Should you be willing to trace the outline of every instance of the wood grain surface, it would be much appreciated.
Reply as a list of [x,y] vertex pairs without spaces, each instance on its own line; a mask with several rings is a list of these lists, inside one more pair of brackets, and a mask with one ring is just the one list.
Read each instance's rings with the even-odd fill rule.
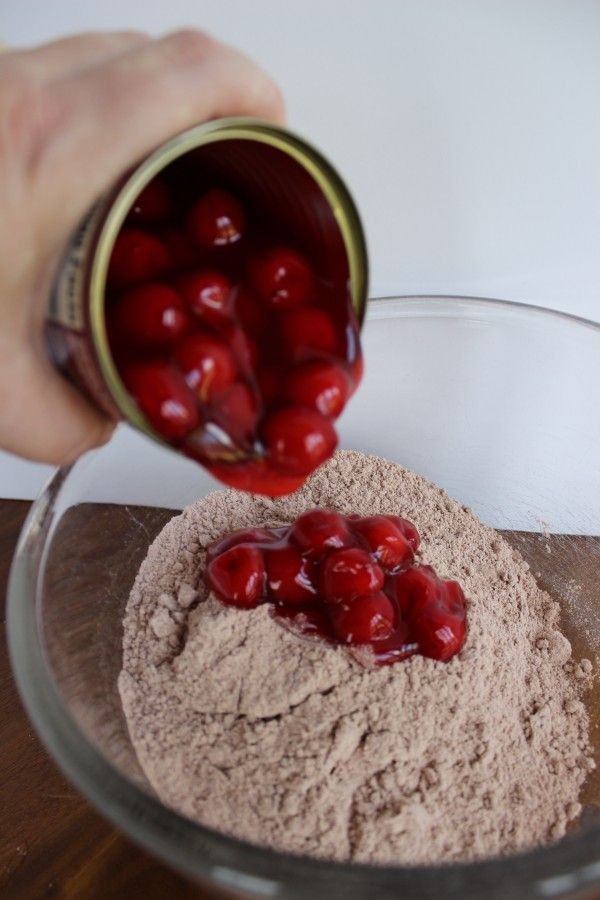
[[[0,895],[3,900],[29,900],[33,898],[76,898],[80,900],[162,900],[166,898],[212,900],[212,896],[192,886],[131,843],[101,817],[62,776],[39,742],[23,710],[12,680],[6,648],[5,619],[3,614],[0,653]],[[4,602],[9,567],[20,529],[29,508],[28,502],[0,501],[0,590]]]
[[[88,900],[191,898],[214,900],[218,896],[191,885],[131,843],[113,827],[103,820],[61,775],[35,735],[22,708],[12,680],[6,647],[4,615],[0,658],[0,899],[5,900],[53,897]],[[529,562],[534,573],[540,572],[539,582],[554,595],[568,598],[563,605],[563,627],[574,641],[576,655],[589,654],[589,639],[581,645],[583,596],[588,598],[587,624],[597,633],[596,610],[600,600],[600,538],[570,538],[514,533],[505,535]],[[3,597],[14,547],[30,504],[24,502],[0,500],[0,591]],[[113,534],[117,546],[123,523],[123,507],[103,507],[92,525]],[[143,528],[150,527],[154,535],[169,515],[164,509],[135,508],[135,521]],[[600,796],[600,767],[587,786],[585,801],[597,803]],[[82,515],[76,529],[81,538],[85,519]]]

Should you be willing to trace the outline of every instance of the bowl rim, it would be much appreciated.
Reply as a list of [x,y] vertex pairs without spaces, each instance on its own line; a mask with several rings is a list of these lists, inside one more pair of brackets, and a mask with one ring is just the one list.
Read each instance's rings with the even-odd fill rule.
[[[558,844],[504,858],[429,866],[387,866],[334,862],[282,853],[232,838],[195,823],[168,808],[117,771],[91,743],[69,713],[54,684],[45,656],[38,619],[38,595],[55,503],[76,464],[56,470],[33,503],[22,530],[13,559],[7,592],[8,655],[23,704],[41,739],[61,770],[107,819],[152,853],[193,879],[257,896],[372,898],[420,897],[438,898],[442,887],[447,897],[508,896],[512,898],[553,897],[600,882],[600,826],[564,837]],[[511,301],[473,297],[425,294],[383,297],[369,301],[367,318],[439,315],[455,318],[478,309],[547,317],[592,329],[600,336],[600,323],[556,310]]]
[[[424,317],[432,315],[435,304],[435,316],[442,314],[446,318],[458,318],[450,313],[449,300],[455,311],[461,307],[470,311],[476,308],[501,312],[509,311],[515,314],[528,315],[532,313],[542,317],[584,326],[600,332],[600,322],[586,317],[538,304],[476,295],[444,294],[387,294],[369,299],[365,320],[406,316]],[[430,312],[426,307],[429,303],[433,304]],[[389,310],[394,310],[394,314],[390,316]],[[445,302],[443,307],[439,301]]]

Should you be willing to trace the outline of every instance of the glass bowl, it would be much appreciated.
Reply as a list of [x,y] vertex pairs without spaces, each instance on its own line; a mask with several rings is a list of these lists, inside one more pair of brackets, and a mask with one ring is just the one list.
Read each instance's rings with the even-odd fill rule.
[[[62,769],[98,809],[131,837],[192,879],[235,896],[318,898],[477,897],[549,897],[590,891],[600,880],[600,777],[591,775],[583,794],[584,812],[578,826],[555,845],[529,853],[476,863],[429,867],[381,867],[331,863],[277,853],[222,836],[178,815],[158,802],[137,763],[120,706],[116,683],[121,663],[121,618],[134,575],[153,538],[174,512],[217,486],[200,468],[139,436],[121,431],[108,446],[83,457],[73,467],[58,471],[31,509],[16,552],[9,587],[9,635],[12,664],[25,705],[41,737]],[[367,372],[364,383],[340,423],[342,446],[376,453],[399,462],[437,482],[491,525],[504,530],[530,561],[540,581],[563,605],[563,625],[578,655],[597,659],[600,633],[600,325],[554,312],[505,302],[447,297],[372,300],[364,333]],[[600,710],[594,697],[588,702],[594,730],[600,721]]]

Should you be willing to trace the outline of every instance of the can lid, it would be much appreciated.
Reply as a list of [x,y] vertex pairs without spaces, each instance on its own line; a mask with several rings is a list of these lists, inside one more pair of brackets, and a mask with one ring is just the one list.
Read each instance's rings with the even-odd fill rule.
[[[138,428],[164,443],[161,437],[152,430],[123,385],[110,352],[104,314],[104,299],[109,261],[116,238],[137,196],[149,182],[172,162],[195,150],[228,141],[245,141],[257,143],[282,153],[296,162],[317,187],[324,200],[323,208],[330,211],[329,221],[334,222],[345,249],[349,276],[349,289],[353,307],[358,323],[362,324],[366,310],[368,279],[368,260],[366,242],[359,214],[351,195],[338,172],[321,153],[293,132],[268,122],[252,118],[232,117],[202,124],[177,135],[159,147],[124,177],[105,201],[106,216],[99,235],[90,274],[90,306],[91,330],[103,376],[123,416]],[[260,172],[259,167],[253,165],[257,185],[263,190],[270,190],[275,199],[289,189],[288,178],[272,179],[268,168]],[[314,216],[315,239],[322,236],[317,233],[327,215],[321,212]],[[303,200],[297,193],[294,203],[300,204]]]

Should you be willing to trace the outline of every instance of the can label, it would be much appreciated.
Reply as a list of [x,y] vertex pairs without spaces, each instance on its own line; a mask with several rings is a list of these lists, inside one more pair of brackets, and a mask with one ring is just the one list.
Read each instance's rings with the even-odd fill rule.
[[71,241],[51,293],[48,315],[49,319],[70,329],[83,330],[86,326],[86,296],[92,247],[97,228],[104,212],[104,203],[99,202],[92,208],[78,228]]
[[111,417],[119,417],[120,413],[108,389],[101,370],[91,332],[89,313],[90,304],[89,287],[90,274],[100,228],[104,220],[108,205],[105,199],[94,205],[79,226],[70,242],[51,291],[47,319],[46,334],[50,355],[59,369],[102,410]]

